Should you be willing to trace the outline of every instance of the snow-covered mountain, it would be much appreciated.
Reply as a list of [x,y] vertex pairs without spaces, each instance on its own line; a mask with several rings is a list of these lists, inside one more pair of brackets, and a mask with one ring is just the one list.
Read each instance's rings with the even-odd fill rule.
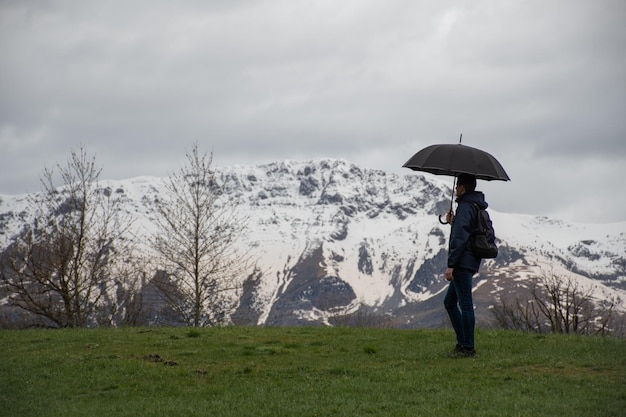
[[[439,224],[437,216],[449,208],[451,179],[412,172],[401,176],[378,170],[363,169],[347,161],[326,159],[314,161],[286,161],[256,166],[236,166],[218,169],[218,174],[230,195],[239,197],[241,215],[248,218],[248,232],[240,244],[251,249],[262,274],[246,280],[239,308],[232,318],[236,323],[278,325],[341,323],[348,316],[355,320],[384,320],[387,325],[410,327],[436,327],[447,321],[442,304],[446,282],[442,275],[446,266],[448,226]],[[501,296],[525,288],[530,277],[545,273],[570,274],[582,285],[592,287],[597,300],[612,298],[617,301],[616,311],[626,312],[626,223],[604,224],[574,224],[544,217],[502,213],[489,209],[500,243],[500,254],[497,259],[484,262],[474,286],[478,321],[487,322],[492,319],[489,309]],[[162,190],[164,178],[140,177],[121,181],[102,181],[102,187],[108,187],[124,199],[127,212],[136,217],[140,232],[149,234],[151,213],[146,202],[155,200]],[[0,250],[6,248],[14,234],[30,219],[26,196],[0,196]]]

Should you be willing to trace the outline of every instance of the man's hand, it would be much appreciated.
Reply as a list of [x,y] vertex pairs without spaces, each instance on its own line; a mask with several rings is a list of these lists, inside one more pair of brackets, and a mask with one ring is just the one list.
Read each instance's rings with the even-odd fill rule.
[[446,273],[445,271],[445,276],[447,281],[452,281],[454,279],[453,276],[453,268],[447,268]]
[[452,224],[454,220],[454,212],[455,211],[451,210],[446,214],[446,221],[448,224]]

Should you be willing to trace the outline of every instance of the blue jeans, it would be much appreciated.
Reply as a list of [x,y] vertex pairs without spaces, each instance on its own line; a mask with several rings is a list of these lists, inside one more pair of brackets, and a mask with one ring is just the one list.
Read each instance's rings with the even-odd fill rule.
[[444,301],[444,305],[448,313],[452,325],[455,331],[458,345],[468,348],[474,348],[474,337],[475,319],[473,302],[472,297],[472,282],[473,272],[469,270],[461,268],[455,268],[453,272],[453,279],[450,283]]

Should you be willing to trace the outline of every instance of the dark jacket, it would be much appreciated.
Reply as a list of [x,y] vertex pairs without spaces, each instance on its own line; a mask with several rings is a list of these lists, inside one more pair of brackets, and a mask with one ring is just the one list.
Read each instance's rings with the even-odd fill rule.
[[487,208],[488,204],[484,199],[484,193],[477,191],[473,191],[464,194],[456,200],[458,204],[455,216],[451,227],[448,256],[448,268],[464,268],[476,273],[480,267],[481,259],[474,256],[471,251],[470,245],[468,244],[471,232],[475,224],[478,210],[473,203],[477,204],[480,208]]

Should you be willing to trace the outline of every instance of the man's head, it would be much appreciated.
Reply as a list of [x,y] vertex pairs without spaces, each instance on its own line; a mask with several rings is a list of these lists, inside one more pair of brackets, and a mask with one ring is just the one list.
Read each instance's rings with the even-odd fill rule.
[[457,179],[456,195],[460,197],[465,193],[475,191],[476,187],[476,176],[469,174],[460,174]]

